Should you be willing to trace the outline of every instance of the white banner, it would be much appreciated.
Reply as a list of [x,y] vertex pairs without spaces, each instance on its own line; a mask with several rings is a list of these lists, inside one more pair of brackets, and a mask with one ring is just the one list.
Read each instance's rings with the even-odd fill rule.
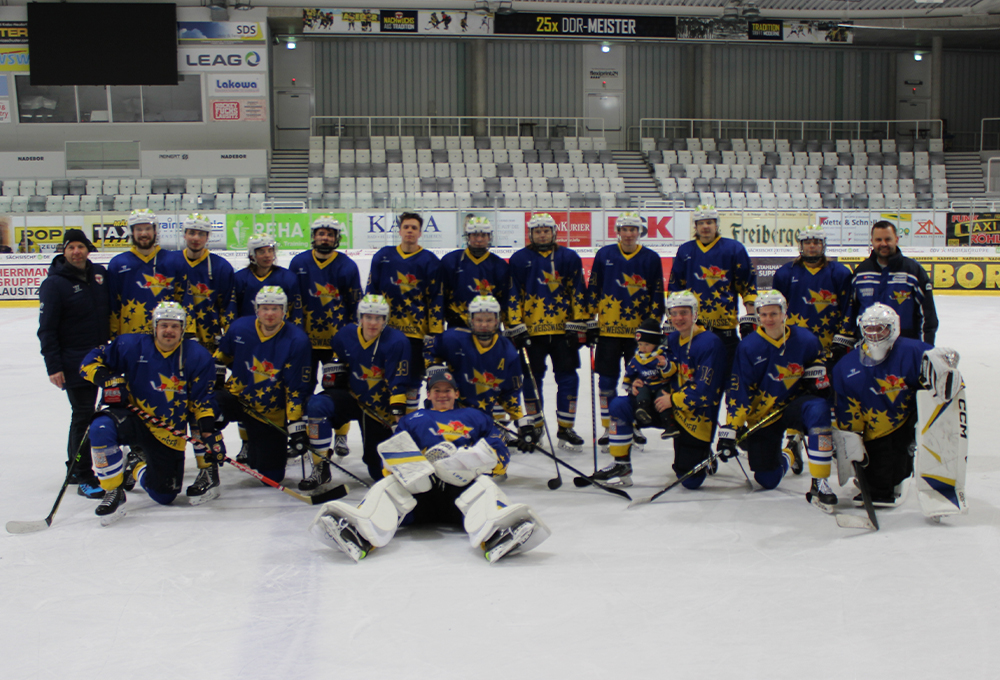
[[213,74],[207,78],[210,97],[241,97],[262,96],[266,94],[265,73]]
[[178,51],[178,71],[184,73],[198,72],[239,71],[255,71],[266,73],[267,69],[267,48],[252,49],[240,48],[219,48],[207,46],[200,46],[193,48],[187,48],[181,47]]
[[177,177],[188,178],[211,177],[261,177],[267,175],[267,151],[263,149],[231,149],[227,150],[175,150],[141,151],[141,166],[143,176],[154,177]]
[[0,152],[0,178],[5,179],[66,177],[66,153],[61,151],[29,152]]
[[[353,247],[363,249],[376,249],[388,245],[399,244],[397,215],[393,213],[354,213],[352,219],[352,227]],[[459,243],[457,232],[457,214],[451,211],[421,213],[424,221],[420,245],[426,248],[457,248]]]

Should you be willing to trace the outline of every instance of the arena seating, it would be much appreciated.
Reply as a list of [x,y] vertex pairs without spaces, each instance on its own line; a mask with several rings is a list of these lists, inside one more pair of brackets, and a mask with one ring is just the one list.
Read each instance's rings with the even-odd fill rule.
[[144,208],[156,211],[232,210],[256,210],[265,202],[267,183],[266,178],[203,178],[192,179],[172,178],[76,179],[35,180],[31,179],[4,180],[0,186],[0,212],[87,212],[97,210],[121,212]]
[[443,136],[423,137],[399,136],[363,138],[317,137],[310,138],[308,193],[310,203],[328,209],[359,209],[395,207],[404,204],[417,209],[495,207],[535,209],[579,207],[604,208],[627,207],[631,202],[604,138],[582,137],[559,138]]
[[949,205],[942,140],[897,141],[884,139],[854,140],[790,140],[780,139],[642,138],[641,149],[653,169],[655,179],[668,199],[683,202],[688,208],[706,202],[722,208],[803,209],[843,208],[866,209],[947,209]]

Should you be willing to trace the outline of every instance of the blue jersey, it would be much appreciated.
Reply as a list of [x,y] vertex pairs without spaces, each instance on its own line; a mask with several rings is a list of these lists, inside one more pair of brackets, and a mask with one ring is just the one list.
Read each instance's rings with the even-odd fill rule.
[[356,319],[358,304],[362,296],[359,271],[354,261],[344,253],[333,252],[324,260],[317,259],[312,250],[300,253],[293,258],[289,268],[298,279],[299,289],[302,296],[304,328],[314,349],[329,349],[333,338],[339,330]]
[[385,295],[390,301],[390,326],[400,331],[409,338],[421,339],[425,336],[439,334],[443,329],[443,300],[441,288],[440,260],[431,252],[422,248],[413,253],[405,254],[400,247],[386,246],[378,251],[373,258],[366,292]]
[[370,412],[383,421],[389,420],[390,414],[389,410],[390,404],[406,404],[406,390],[409,385],[410,342],[400,331],[386,327],[379,336],[369,341],[365,340],[357,323],[350,323],[333,338],[332,347],[335,362],[346,365],[349,372],[350,392],[358,401],[362,408]]
[[727,422],[730,427],[737,428],[745,423],[752,426],[775,410],[783,408],[805,391],[801,379],[806,368],[823,364],[825,353],[819,340],[810,332],[797,326],[786,326],[781,339],[775,340],[769,337],[762,327],[739,343],[736,351],[728,395]]
[[633,338],[642,320],[651,319],[662,322],[665,309],[662,262],[660,256],[653,251],[640,245],[632,254],[625,254],[617,243],[601,248],[595,256],[588,286],[588,295],[592,313],[597,315],[601,336],[612,337]]
[[722,340],[714,333],[696,325],[691,336],[675,331],[669,334],[666,341],[666,352],[670,366],[666,369],[670,377],[667,383],[670,387],[675,419],[680,427],[697,439],[708,442],[712,440],[723,389],[728,378],[726,371],[726,355]]
[[226,384],[226,389],[252,409],[280,427],[304,418],[304,405],[311,386],[311,351],[307,337],[299,327],[283,322],[275,334],[267,338],[262,337],[258,320],[254,317],[243,317],[233,322],[223,337],[215,354],[216,360],[230,367],[232,374]]
[[468,447],[484,439],[495,451],[499,460],[499,466],[506,468],[510,458],[509,450],[500,438],[498,429],[489,415],[475,408],[460,408],[444,411],[428,409],[420,409],[401,418],[395,432],[407,432],[423,452],[437,444],[447,441],[458,447]]
[[707,246],[696,239],[682,244],[678,249],[673,262],[667,291],[691,290],[699,301],[698,320],[708,326],[721,329],[733,329],[737,326],[739,296],[747,304],[756,300],[756,274],[745,247],[733,239],[718,237]]
[[865,441],[886,436],[899,429],[916,410],[915,392],[921,388],[920,371],[923,354],[933,346],[918,340],[900,337],[882,362],[874,366],[862,365],[860,347],[846,355],[835,365],[833,373],[833,387],[835,395],[835,411],[838,429],[862,433]]
[[272,266],[262,279],[254,273],[253,266],[250,265],[236,272],[234,276],[234,290],[236,317],[255,316],[255,297],[262,287],[273,285],[278,286],[286,293],[287,301],[286,320],[297,325],[302,326],[302,301],[297,277],[289,270],[279,266]]
[[511,341],[500,335],[496,335],[488,346],[482,348],[471,332],[465,329],[449,329],[436,338],[433,351],[434,363],[446,363],[456,377],[461,400],[464,405],[492,413],[494,405],[499,405],[515,420],[523,416],[520,406],[520,400],[523,378],[520,360],[517,351]]
[[214,349],[219,338],[227,329],[235,316],[234,271],[231,265],[223,258],[205,249],[196,260],[187,259],[186,250],[178,252],[178,271],[182,279],[182,295],[181,302],[187,313],[187,324],[186,333],[190,334],[204,346]]
[[148,256],[141,255],[134,247],[129,251],[116,255],[108,264],[109,288],[111,311],[111,336],[133,333],[151,333],[152,312],[161,301],[179,301],[183,282],[178,274],[178,252],[166,251],[156,245]]
[[571,248],[556,246],[551,250],[541,253],[531,247],[522,248],[512,256],[509,263],[510,293],[507,328],[523,324],[527,327],[528,333],[535,336],[564,334],[566,321],[586,322],[591,316],[586,300],[586,293],[581,259]]
[[[215,379],[215,365],[210,353],[192,339],[184,340],[179,346],[170,352],[160,351],[151,334],[127,334],[92,350],[84,359],[79,373],[92,383],[98,370],[103,365],[110,373],[123,375],[126,380],[129,403],[147,413],[166,422],[171,430],[185,431],[189,420],[215,416],[211,401],[212,389]],[[156,439],[171,449],[183,451],[187,442],[163,428],[148,423],[149,429]]]
[[492,253],[487,252],[480,258],[475,258],[468,249],[451,251],[441,259],[442,287],[445,319],[450,327],[464,328],[468,326],[468,304],[475,296],[486,295],[494,297],[499,302],[501,309],[501,319],[506,318],[509,292],[508,265],[503,259]]
[[779,267],[774,276],[772,286],[787,299],[787,323],[807,329],[820,340],[824,350],[828,350],[835,334],[840,332],[851,304],[851,287],[852,273],[842,264],[829,260],[818,268],[797,260]]
[[666,356],[663,348],[659,348],[648,354],[637,352],[627,364],[622,384],[631,385],[637,379],[641,379],[645,385],[652,387],[666,386],[668,378],[672,376],[677,369],[676,365],[671,365],[668,359],[667,364],[661,367],[659,361],[659,357]]

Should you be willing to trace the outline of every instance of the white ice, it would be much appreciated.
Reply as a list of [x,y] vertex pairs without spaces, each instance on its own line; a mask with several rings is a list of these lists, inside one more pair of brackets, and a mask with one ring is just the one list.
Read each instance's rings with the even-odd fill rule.
[[[809,475],[786,478],[777,490],[746,493],[740,469],[730,461],[697,492],[673,489],[653,504],[627,510],[625,500],[595,489],[576,489],[565,469],[560,490],[546,488],[554,466],[543,456],[515,454],[505,489],[512,501],[528,502],[550,526],[554,535],[535,551],[490,565],[458,529],[403,529],[391,543],[357,565],[306,533],[315,510],[226,466],[222,473],[222,498],[193,508],[181,497],[173,507],[156,506],[144,493],[129,493],[126,518],[104,529],[93,514],[96,502],[68,493],[50,529],[31,535],[1,535],[0,549],[0,676],[5,679],[123,677],[144,678],[625,678],[993,678],[998,672],[997,632],[1000,628],[1000,543],[997,530],[1000,482],[997,339],[1000,335],[1000,298],[939,297],[941,328],[937,344],[957,348],[968,387],[971,429],[967,486],[970,512],[935,525],[921,515],[913,490],[902,507],[879,512],[881,531],[845,530],[804,500]],[[0,410],[3,414],[0,521],[45,518],[63,479],[69,403],[47,382],[36,339],[37,309],[0,309]],[[670,481],[671,447],[653,436],[646,451],[635,455],[635,498],[649,495]],[[583,397],[577,426],[588,448],[564,457],[573,465],[592,472],[590,403]],[[362,477],[359,433],[354,427],[347,467]],[[837,487],[843,512],[860,513],[845,502],[855,491]],[[238,450],[238,435],[233,427],[225,433],[231,454]],[[554,387],[550,376],[545,391],[554,412]],[[302,473],[295,464],[287,478],[293,486]],[[194,463],[188,456],[186,485],[194,479]],[[582,395],[591,377],[581,370]]]

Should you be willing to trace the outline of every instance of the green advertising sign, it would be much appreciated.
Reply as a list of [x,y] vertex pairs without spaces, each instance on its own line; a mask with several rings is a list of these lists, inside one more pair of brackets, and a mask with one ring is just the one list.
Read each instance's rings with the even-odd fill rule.
[[231,213],[226,216],[226,238],[228,250],[245,250],[250,237],[257,233],[267,233],[274,237],[281,249],[292,252],[307,250],[311,247],[310,226],[313,220],[322,215],[331,216],[345,225],[345,230],[341,240],[340,249],[352,248],[351,221],[351,213],[343,212],[339,213],[317,212],[315,213]]

